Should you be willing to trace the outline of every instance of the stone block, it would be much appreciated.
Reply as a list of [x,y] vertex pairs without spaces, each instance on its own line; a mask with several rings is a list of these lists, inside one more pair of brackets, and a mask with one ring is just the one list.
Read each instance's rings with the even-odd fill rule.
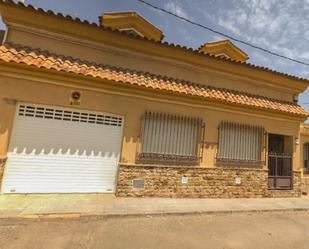
[[[123,197],[148,197],[193,198],[243,198],[266,197],[299,197],[301,194],[301,174],[298,172],[294,172],[293,185],[293,190],[268,190],[268,170],[249,168],[233,168],[229,167],[207,168],[201,168],[186,166],[164,167],[166,166],[124,165],[120,165],[117,190],[116,195]],[[134,188],[132,184],[133,179],[145,179],[145,188]],[[181,179],[184,175],[188,177],[188,183],[182,183]],[[241,183],[239,184],[235,183],[235,177],[240,177]]]

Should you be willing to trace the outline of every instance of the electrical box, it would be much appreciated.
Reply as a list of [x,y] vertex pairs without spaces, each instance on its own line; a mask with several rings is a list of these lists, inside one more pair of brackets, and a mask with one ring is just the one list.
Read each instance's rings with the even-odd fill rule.
[[237,176],[235,178],[235,183],[236,185],[240,185],[241,183],[241,177]]
[[182,184],[187,184],[188,182],[188,177],[186,176],[182,176],[181,181]]
[[133,183],[133,188],[144,188],[144,180],[142,179],[134,179],[132,185]]

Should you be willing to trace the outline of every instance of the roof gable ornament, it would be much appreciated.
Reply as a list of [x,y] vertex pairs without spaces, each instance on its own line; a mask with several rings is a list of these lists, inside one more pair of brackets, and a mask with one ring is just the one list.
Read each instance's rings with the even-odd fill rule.
[[100,24],[101,26],[108,27],[122,31],[125,31],[131,34],[138,36],[145,37],[149,39],[157,41],[161,41],[164,37],[163,32],[139,14],[139,13],[132,11],[128,12],[115,12],[103,13],[99,18]]
[[199,51],[207,54],[214,55],[220,57],[230,58],[239,61],[247,61],[249,58],[247,54],[242,50],[231,42],[230,40],[226,39],[222,40],[204,43],[201,47],[200,45]]

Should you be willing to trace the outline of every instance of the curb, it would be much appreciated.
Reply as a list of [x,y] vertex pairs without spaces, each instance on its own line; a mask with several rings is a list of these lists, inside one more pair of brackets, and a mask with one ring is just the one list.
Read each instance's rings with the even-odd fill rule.
[[176,212],[153,212],[137,213],[123,214],[125,213],[119,214],[103,214],[99,215],[95,214],[81,214],[80,220],[97,220],[107,218],[122,218],[126,217],[131,218],[138,217],[167,216],[176,216],[199,215],[214,215],[235,214],[239,214],[244,213],[242,214],[265,213],[273,213],[296,212],[309,212],[309,208],[292,208],[288,209],[276,209],[244,210],[221,210],[217,211],[213,210],[205,211],[198,211]]
[[296,212],[309,212],[309,208],[289,208],[285,209],[264,209],[240,210],[221,210],[217,211],[213,210],[205,211],[192,211],[170,212],[154,212],[132,213],[107,213],[103,214],[91,213],[53,213],[31,214],[15,216],[0,216],[0,221],[48,221],[74,220],[78,220],[89,221],[106,219],[111,218],[129,218],[140,217],[173,216],[201,215],[209,215],[240,214],[252,214],[273,213]]

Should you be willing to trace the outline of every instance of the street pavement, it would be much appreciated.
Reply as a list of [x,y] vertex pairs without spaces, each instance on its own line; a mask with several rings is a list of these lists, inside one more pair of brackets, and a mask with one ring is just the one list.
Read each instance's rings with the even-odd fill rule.
[[129,216],[151,214],[149,215],[174,214],[215,213],[246,212],[263,212],[282,211],[309,210],[309,197],[295,198],[277,198],[225,199],[183,199],[161,198],[118,198],[111,194],[42,194],[14,195],[8,194],[6,195],[0,195],[0,218],[35,218],[42,217],[55,218],[60,217],[75,218],[87,216]]
[[38,219],[0,219],[0,249],[129,249],[211,249],[309,249],[309,211],[285,211],[283,212],[246,213],[226,213],[174,215],[168,215],[120,216],[106,216],[82,218],[42,220]]

